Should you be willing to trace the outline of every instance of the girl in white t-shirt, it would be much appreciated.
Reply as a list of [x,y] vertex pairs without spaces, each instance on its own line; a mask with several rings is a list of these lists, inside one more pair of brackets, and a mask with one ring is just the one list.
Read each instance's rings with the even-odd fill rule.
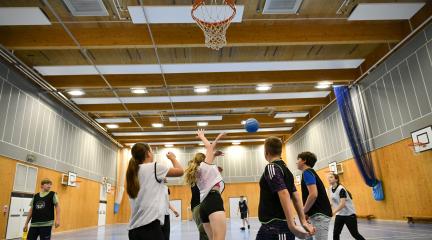
[[183,175],[183,170],[175,155],[171,152],[167,153],[167,158],[173,163],[173,168],[154,162],[153,153],[149,145],[145,143],[138,143],[133,146],[131,151],[132,157],[129,162],[126,174],[126,189],[129,196],[131,207],[131,214],[129,226],[129,231],[128,235],[130,240],[163,240],[164,238],[161,225],[164,225],[164,218],[167,207],[166,194],[167,189],[163,182],[165,177],[178,177]]
[[186,182],[192,186],[196,184],[200,191],[200,205],[199,214],[206,233],[210,240],[221,240],[225,239],[226,229],[226,217],[223,205],[223,201],[221,195],[224,189],[224,183],[219,168],[213,163],[215,156],[223,154],[219,151],[215,152],[215,148],[219,139],[225,134],[223,133],[219,134],[212,144],[210,143],[205,136],[204,130],[198,130],[197,134],[204,144],[207,154],[197,153],[194,159],[190,162],[187,170],[186,171]]

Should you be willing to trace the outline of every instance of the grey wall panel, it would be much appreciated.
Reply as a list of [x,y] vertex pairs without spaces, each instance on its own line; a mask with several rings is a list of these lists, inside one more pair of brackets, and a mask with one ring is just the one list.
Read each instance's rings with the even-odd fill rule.
[[1,62],[0,63],[0,77],[6,79],[7,79],[8,72],[9,70],[7,66]]
[[428,41],[431,40],[432,40],[432,26],[430,23],[425,29],[425,34]]
[[26,96],[25,94],[20,92],[19,97],[16,114],[15,115],[15,119],[14,121],[15,123],[13,127],[12,134],[11,143],[17,146],[21,145],[20,144],[20,140],[21,132],[23,125],[24,118],[24,114],[26,110]]
[[430,56],[426,47],[422,47],[417,53],[417,59],[419,62],[420,69],[421,71],[425,86],[425,88],[429,97],[432,96],[432,62]]
[[[424,127],[432,123],[432,94],[428,94],[432,86],[432,68],[431,49],[425,47],[425,33],[420,31],[420,36],[415,37],[406,45],[393,54],[385,61],[386,71],[381,67],[375,69],[365,78],[366,82],[361,81],[361,95],[364,99],[363,106],[354,90],[352,96],[357,116],[360,116],[360,109],[365,108],[371,138],[365,142],[370,145],[372,150],[388,145],[409,137],[411,132]],[[326,167],[330,161],[342,161],[352,158],[351,152],[337,105],[333,103],[310,123],[290,139],[286,146],[287,150],[288,165],[291,170],[296,171],[295,163],[297,153],[308,150],[316,153],[318,158],[317,169]],[[432,47],[430,38],[426,45]]]
[[399,69],[395,67],[395,69],[391,71],[391,77],[394,88],[397,98],[397,104],[399,108],[403,122],[407,122],[411,120],[411,115],[408,107],[408,103],[405,91],[403,86],[401,77],[399,73]]
[[11,142],[12,137],[15,118],[18,105],[19,96],[19,92],[17,88],[12,88],[9,102],[9,106],[7,111],[4,128],[3,137],[2,136],[3,141]]
[[429,101],[429,97],[427,92],[426,91],[426,87],[423,80],[423,76],[422,76],[416,54],[415,54],[411,56],[407,59],[409,70],[414,87],[417,99],[419,104],[421,115],[428,114],[431,110],[431,105]]
[[2,109],[2,111],[0,111],[0,139],[2,139],[3,134],[6,123],[6,119],[9,107],[9,101],[11,96],[11,92],[12,90],[10,85],[8,84],[4,84],[4,86],[3,86],[0,98],[0,109]]
[[411,118],[414,119],[418,118],[421,115],[417,97],[414,89],[413,82],[410,75],[408,66],[407,61],[403,61],[399,66],[399,68],[403,85],[407,100],[410,112]]
[[387,97],[387,106],[389,109],[391,115],[392,121],[392,125],[393,127],[398,126],[401,124],[401,116],[397,100],[395,91],[390,74],[391,73],[387,73],[383,78],[384,90]]
[[[116,169],[117,147],[92,129],[67,110],[53,101],[43,92],[36,88],[14,70],[7,70],[6,79],[0,77],[0,154],[19,160],[25,161],[27,154],[32,154],[36,156],[36,163],[34,164],[61,171],[74,170],[80,173],[79,177],[86,177],[100,182],[102,176],[108,177],[113,184],[116,179]],[[0,63],[0,71],[4,73],[4,65]]]
[[386,90],[384,84],[384,80],[382,77],[381,80],[377,83],[378,97],[379,102],[381,107],[383,116],[384,118],[384,122],[386,127],[386,131],[394,128],[394,127],[390,105],[388,100]]

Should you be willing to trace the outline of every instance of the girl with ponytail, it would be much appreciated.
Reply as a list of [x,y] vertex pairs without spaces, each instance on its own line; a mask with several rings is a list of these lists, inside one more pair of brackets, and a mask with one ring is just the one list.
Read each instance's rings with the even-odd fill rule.
[[333,215],[336,215],[335,220],[333,232],[333,240],[340,240],[340,235],[345,224],[346,224],[349,231],[353,237],[357,240],[364,240],[364,238],[358,231],[357,216],[356,218],[355,209],[352,200],[352,196],[350,192],[346,188],[340,184],[340,180],[338,174],[331,173],[328,177],[329,184],[331,185],[329,189],[329,196],[333,209]]
[[164,225],[165,212],[168,207],[165,200],[166,190],[163,180],[167,177],[178,177],[183,175],[183,169],[173,153],[168,152],[166,156],[173,163],[173,168],[154,162],[153,153],[149,145],[145,143],[138,143],[133,146],[131,151],[132,157],[130,160],[126,173],[126,188],[129,198],[131,206],[131,216],[129,226],[129,231],[128,235],[130,240],[163,240],[164,236],[161,225]]

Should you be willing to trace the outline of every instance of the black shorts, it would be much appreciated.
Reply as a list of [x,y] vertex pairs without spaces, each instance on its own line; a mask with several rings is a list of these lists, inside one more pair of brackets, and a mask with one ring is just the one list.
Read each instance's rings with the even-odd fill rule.
[[49,227],[30,227],[27,237],[28,240],[37,240],[38,238],[38,237],[42,240],[47,240],[51,239],[51,236],[52,226],[47,226]]
[[240,215],[241,215],[241,219],[246,219],[248,214],[246,213],[248,212],[241,212]]
[[162,227],[159,220],[155,220],[155,221],[143,226],[129,230],[128,235],[129,240],[164,240],[165,238],[164,234],[162,230]]
[[215,190],[211,190],[209,193],[200,205],[200,216],[203,224],[204,223],[209,223],[209,217],[212,213],[220,211],[224,211],[223,201],[219,192]]

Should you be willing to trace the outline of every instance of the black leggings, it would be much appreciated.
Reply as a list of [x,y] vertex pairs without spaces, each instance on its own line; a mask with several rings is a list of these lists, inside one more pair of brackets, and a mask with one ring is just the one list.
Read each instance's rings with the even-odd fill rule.
[[50,240],[51,238],[51,234],[52,226],[47,226],[49,227],[30,227],[27,237],[28,240],[37,240],[39,236],[41,240]]
[[340,235],[345,224],[346,224],[349,231],[352,236],[353,237],[357,240],[365,240],[365,239],[358,231],[358,229],[357,218],[355,214],[348,216],[342,216],[336,215],[333,233],[333,240],[338,240],[340,239]]
[[163,234],[161,225],[159,220],[158,220],[153,221],[153,222],[143,226],[133,229],[129,230],[128,234],[129,240],[164,240],[164,234]]
[[170,238],[170,215],[165,215],[164,224],[162,227],[162,231],[164,235],[165,240],[169,240]]

